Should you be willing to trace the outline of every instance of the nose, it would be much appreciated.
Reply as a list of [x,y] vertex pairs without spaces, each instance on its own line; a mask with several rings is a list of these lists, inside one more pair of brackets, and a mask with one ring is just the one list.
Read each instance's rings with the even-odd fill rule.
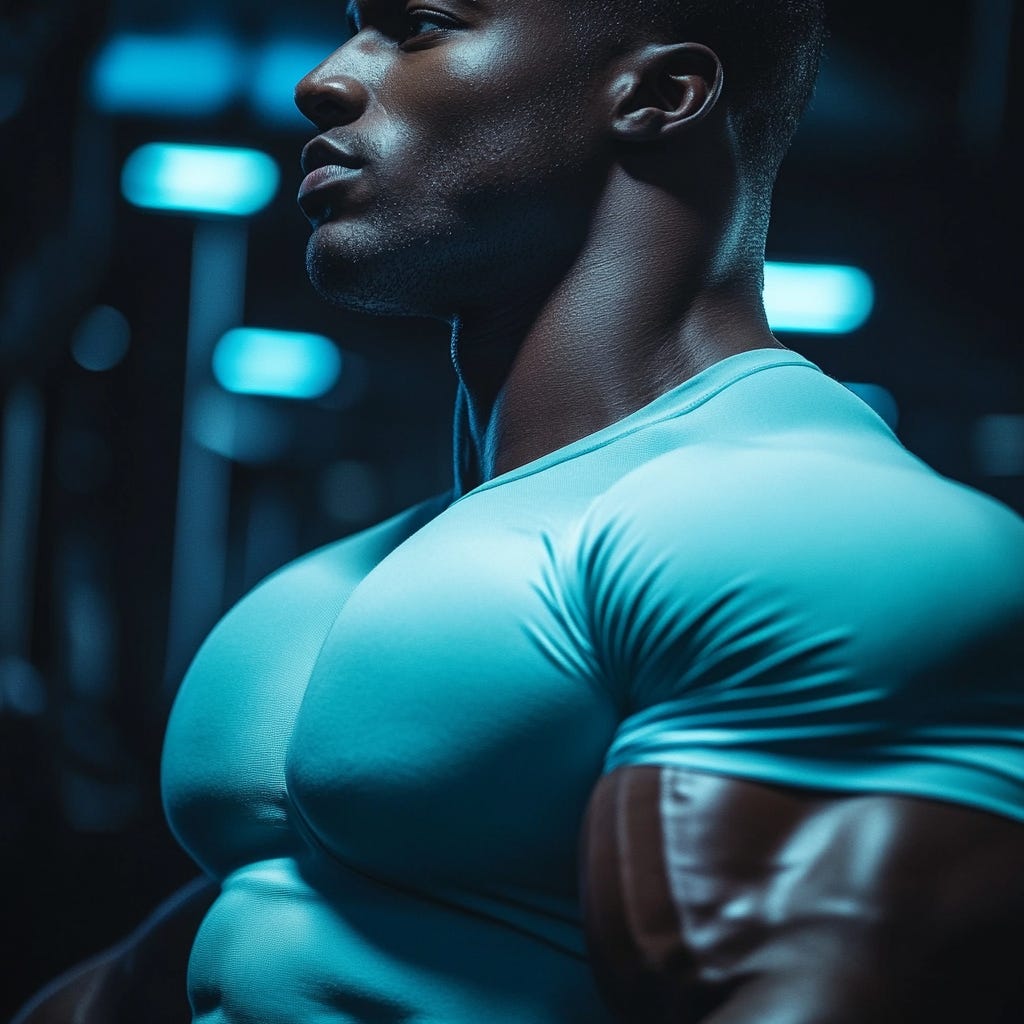
[[338,50],[306,75],[295,87],[295,102],[302,114],[321,131],[350,123],[358,119],[366,109],[369,98],[366,88],[353,76],[343,73],[336,66],[336,61],[341,51]]

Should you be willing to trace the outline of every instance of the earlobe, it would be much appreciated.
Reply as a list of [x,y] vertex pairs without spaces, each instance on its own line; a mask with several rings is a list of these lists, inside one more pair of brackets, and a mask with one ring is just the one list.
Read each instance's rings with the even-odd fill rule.
[[613,133],[621,139],[636,141],[664,139],[703,120],[718,104],[725,83],[721,62],[715,53],[702,44],[682,43],[666,45],[652,45],[631,56],[629,64],[621,69],[615,83]]

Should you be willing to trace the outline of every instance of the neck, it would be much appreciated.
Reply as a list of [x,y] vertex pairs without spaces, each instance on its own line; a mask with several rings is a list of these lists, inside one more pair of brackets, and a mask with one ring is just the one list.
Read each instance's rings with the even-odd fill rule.
[[771,334],[764,313],[759,275],[741,269],[742,239],[736,231],[715,230],[690,210],[667,201],[663,192],[629,181],[629,202],[615,201],[597,212],[591,233],[568,272],[548,291],[523,295],[499,308],[467,310],[453,322],[453,352],[473,464],[465,468],[464,490],[516,468],[624,418],[672,388],[724,358],[754,348],[783,347]]

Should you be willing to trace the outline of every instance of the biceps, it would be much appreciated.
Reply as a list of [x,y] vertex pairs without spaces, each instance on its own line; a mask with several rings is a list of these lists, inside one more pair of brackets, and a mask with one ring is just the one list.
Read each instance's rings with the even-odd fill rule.
[[585,922],[597,978],[611,1004],[631,1022],[701,1021],[718,1008],[749,1003],[759,991],[765,1001],[784,1000],[787,1012],[770,1020],[830,1022],[898,1019],[903,1023],[969,1018],[998,1021],[998,1006],[1022,999],[1013,963],[1022,949],[1018,922],[1024,919],[1024,827],[988,814],[936,802],[898,797],[840,797],[656,767],[623,768],[602,779],[593,795],[584,827],[582,861]]

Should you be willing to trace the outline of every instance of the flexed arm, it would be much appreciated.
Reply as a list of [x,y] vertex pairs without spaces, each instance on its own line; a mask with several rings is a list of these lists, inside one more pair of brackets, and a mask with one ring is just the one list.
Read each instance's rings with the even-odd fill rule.
[[593,793],[583,832],[583,892],[587,933],[599,985],[623,1021],[638,1024],[944,1024],[1009,1024],[1024,1019],[1024,825],[1007,818],[943,802],[894,795],[835,795],[654,766],[621,768],[603,777]]
[[589,509],[572,550],[556,564],[573,628],[592,656],[621,716],[590,804],[582,839],[587,931],[599,982],[629,1024],[1000,1024],[1024,1019],[1024,672],[1024,523],[1011,510],[929,472],[896,448],[867,448],[854,458],[841,435],[770,438],[757,447],[725,446],[697,468],[680,453],[636,470]]

